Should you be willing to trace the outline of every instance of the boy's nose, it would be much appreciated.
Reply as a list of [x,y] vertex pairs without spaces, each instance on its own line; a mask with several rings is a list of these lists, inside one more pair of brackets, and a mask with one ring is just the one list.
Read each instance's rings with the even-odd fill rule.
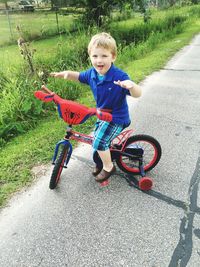
[[98,57],[97,60],[97,62],[102,62],[102,58],[100,57]]

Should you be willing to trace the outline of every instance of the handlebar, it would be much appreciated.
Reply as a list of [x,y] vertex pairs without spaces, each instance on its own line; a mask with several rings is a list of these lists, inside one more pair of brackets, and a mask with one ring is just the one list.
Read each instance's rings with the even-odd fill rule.
[[107,121],[108,122],[112,121],[112,114],[109,112],[96,108],[89,108],[83,105],[73,101],[64,99],[59,96],[50,90],[44,85],[42,85],[41,90],[35,92],[34,95],[35,97],[44,102],[49,102],[53,101],[57,106],[58,108],[58,112],[61,118],[70,125],[81,124],[87,120],[91,116],[95,115],[101,120]]

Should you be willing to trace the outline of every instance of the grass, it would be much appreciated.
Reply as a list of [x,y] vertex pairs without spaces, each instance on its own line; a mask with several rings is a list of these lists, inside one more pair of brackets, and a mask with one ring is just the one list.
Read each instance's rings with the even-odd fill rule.
[[[176,8],[172,7],[174,8],[163,10],[151,9],[150,12],[151,15],[149,16],[151,17],[150,21],[154,20],[159,21],[163,19],[167,16],[172,15],[188,15],[188,13],[190,9],[190,7],[186,6],[187,7]],[[130,18],[124,21],[124,20],[116,22],[115,20],[111,25],[116,25],[120,28],[132,29],[135,25],[142,23],[143,23],[143,15],[140,14],[139,16],[137,13],[137,16],[133,18],[135,19]]]
[[[59,119],[56,115],[49,116],[51,117],[41,120],[37,128],[10,141],[0,152],[0,163],[1,167],[0,172],[0,204],[1,206],[5,205],[7,201],[12,194],[26,185],[30,185],[33,180],[33,175],[31,171],[32,167],[36,165],[46,163],[51,161],[55,143],[63,137],[65,126],[64,122]],[[125,63],[117,61],[115,65],[119,65],[130,74],[131,78],[138,82],[144,79],[148,75],[154,71],[162,68],[170,57],[182,47],[188,43],[194,35],[200,31],[200,20],[193,21],[193,22],[187,25],[183,33],[180,34],[170,40],[158,43],[156,49],[143,55],[143,57],[133,61],[129,61]],[[85,90],[81,97],[80,102],[90,106],[94,105],[93,97],[89,90]],[[94,120],[89,120],[83,125],[76,127],[76,129],[85,132],[90,132],[93,126],[94,121]],[[40,41],[44,49],[49,41],[52,45],[57,42],[53,39],[49,40],[45,40],[46,44]]]
[[[9,71],[10,66],[15,67],[22,64],[23,60],[22,56],[20,54],[18,46],[15,44],[13,45],[1,47],[0,52],[0,69]],[[35,56],[38,57],[42,55],[42,56],[46,58],[50,58],[52,54],[53,53],[54,53],[58,43],[66,38],[67,39],[68,34],[65,34],[60,36],[54,37],[39,41],[34,41],[30,42],[32,48],[36,49],[36,51]],[[48,51],[47,47],[49,47]]]
[[[35,37],[40,37],[48,35],[52,35],[58,32],[56,17],[55,13],[45,12],[37,12],[32,13],[9,13],[9,17],[5,14],[1,14],[0,17],[1,32],[0,45],[1,46],[5,45],[9,43],[13,43],[13,40],[18,40],[19,35],[16,29],[17,26],[20,26],[25,36],[26,37],[30,36]],[[70,15],[64,16],[58,15],[58,20],[59,30],[64,31],[62,30],[68,31],[72,27],[75,15]],[[11,30],[10,32],[9,22],[10,21]],[[27,34],[31,31],[31,35]]]
[[[24,63],[23,57],[21,55],[18,47],[15,43],[15,45],[11,45],[2,47],[0,49],[0,71],[7,74],[8,76],[20,66]],[[30,42],[30,44],[31,48],[36,50],[35,54],[34,55],[34,59],[41,58],[44,60],[46,59],[50,59],[52,55],[55,55],[56,51],[58,48],[58,43],[67,41],[69,37],[69,34],[63,34],[63,35],[50,38],[38,41],[34,41]]]

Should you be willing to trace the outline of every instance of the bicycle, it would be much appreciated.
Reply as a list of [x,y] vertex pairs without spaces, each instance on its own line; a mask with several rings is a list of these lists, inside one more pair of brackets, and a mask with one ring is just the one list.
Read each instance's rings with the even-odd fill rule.
[[[112,120],[112,114],[109,112],[103,111],[97,108],[90,108],[76,102],[62,98],[43,85],[41,90],[34,92],[35,97],[44,102],[48,102],[52,101],[57,105],[57,109],[60,117],[68,124],[64,138],[56,144],[52,164],[55,165],[52,172],[49,185],[49,189],[55,189],[60,179],[63,168],[67,168],[73,149],[70,140],[76,140],[91,145],[93,141],[93,136],[84,134],[73,130],[72,131],[73,125],[81,124],[83,123],[92,116],[96,115],[98,119],[104,120],[108,122]],[[144,191],[152,189],[153,182],[151,178],[146,176],[145,172],[152,170],[158,163],[161,157],[162,151],[159,142],[153,137],[145,134],[133,135],[134,129],[129,129],[121,132],[112,142],[110,148],[112,160],[116,162],[117,166],[124,172],[141,176],[138,183],[140,189]],[[93,154],[93,159],[98,168],[102,168],[102,162],[96,150]],[[99,184],[102,186],[107,186],[110,182],[107,180]]]

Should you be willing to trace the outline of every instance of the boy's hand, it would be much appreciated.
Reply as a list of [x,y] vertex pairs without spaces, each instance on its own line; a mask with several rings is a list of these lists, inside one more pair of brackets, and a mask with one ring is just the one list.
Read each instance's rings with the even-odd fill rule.
[[62,72],[54,72],[50,73],[50,76],[57,78],[62,78],[67,79],[68,77],[68,71],[64,71]]
[[118,85],[124,88],[129,90],[133,88],[134,88],[135,83],[130,80],[126,80],[122,81],[118,80],[119,81],[114,81],[114,84]]

